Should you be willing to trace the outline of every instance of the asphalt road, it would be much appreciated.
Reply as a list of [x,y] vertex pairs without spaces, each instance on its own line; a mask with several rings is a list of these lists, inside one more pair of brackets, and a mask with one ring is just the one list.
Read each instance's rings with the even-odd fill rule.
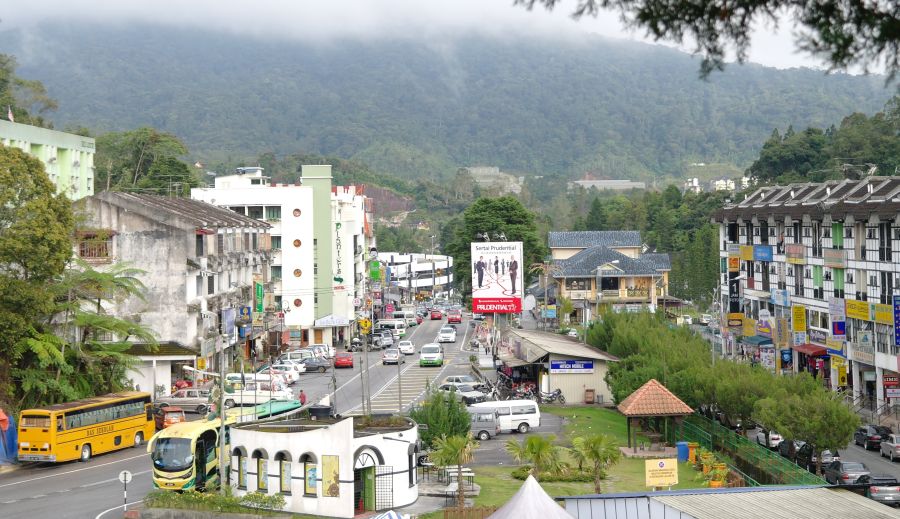
[[[118,475],[123,469],[132,472],[133,480],[128,486],[128,503],[139,502],[152,488],[149,456],[142,448],[124,450],[98,456],[85,463],[74,462],[58,464],[31,463],[11,472],[0,474],[0,517],[60,518],[109,518],[122,516],[123,486],[118,480]],[[372,413],[396,413],[399,405],[405,411],[423,396],[427,382],[441,381],[447,375],[469,373],[468,353],[460,350],[470,340],[472,329],[465,318],[457,327],[458,338],[455,344],[445,344],[445,362],[443,367],[418,367],[418,354],[406,356],[406,362],[399,365],[381,365],[381,351],[369,352],[365,363],[361,352],[354,353],[354,367],[321,373],[304,374],[292,387],[296,395],[302,388],[312,403],[330,396],[336,386],[336,409],[339,414],[361,414],[363,392],[360,374],[362,368],[369,367]],[[435,342],[439,328],[447,321],[427,320],[412,329],[406,338],[413,341],[417,350],[426,343]]]

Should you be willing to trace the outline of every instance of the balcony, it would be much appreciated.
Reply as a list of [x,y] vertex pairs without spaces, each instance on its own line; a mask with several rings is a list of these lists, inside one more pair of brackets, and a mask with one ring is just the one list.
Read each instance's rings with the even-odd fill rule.
[[568,290],[565,296],[574,301],[577,300],[592,300],[593,296],[592,291],[588,290]]

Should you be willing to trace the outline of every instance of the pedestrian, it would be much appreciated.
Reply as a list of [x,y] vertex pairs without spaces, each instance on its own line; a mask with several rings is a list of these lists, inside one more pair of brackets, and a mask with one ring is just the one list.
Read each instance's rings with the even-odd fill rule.
[[301,389],[299,394],[299,398],[301,405],[305,405],[307,401],[307,397],[304,391]]

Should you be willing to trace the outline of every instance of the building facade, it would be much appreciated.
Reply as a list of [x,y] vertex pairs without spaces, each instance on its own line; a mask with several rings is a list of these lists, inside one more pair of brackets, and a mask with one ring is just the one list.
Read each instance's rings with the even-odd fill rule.
[[331,166],[303,165],[299,181],[294,184],[273,184],[260,168],[239,168],[236,174],[216,178],[214,188],[193,188],[192,198],[230,209],[235,212],[271,225],[273,259],[269,276],[273,283],[268,307],[284,327],[282,344],[300,345],[338,342],[348,336],[350,327],[356,319],[355,301],[364,299],[363,286],[367,250],[374,241],[372,226],[372,201],[364,196],[361,186],[332,186]]
[[452,295],[453,271],[453,260],[452,256],[429,254],[411,253],[403,254],[395,252],[378,252],[378,259],[386,268],[386,272],[390,272],[390,284],[398,288],[402,302],[409,303],[417,299],[426,298],[445,298]]
[[726,206],[714,217],[720,228],[720,293],[721,323],[726,340],[726,354],[747,356],[780,373],[806,371],[821,378],[830,388],[849,388],[857,401],[878,409],[889,407],[900,397],[900,337],[895,332],[894,298],[900,291],[900,177],[871,177],[862,179],[761,187],[740,202]]
[[44,164],[47,174],[56,187],[58,193],[67,195],[73,201],[94,194],[94,167],[95,139],[74,134],[4,120],[0,120],[0,143],[6,146],[18,148],[37,158]]
[[[224,348],[227,365],[240,355],[247,356],[262,349],[262,328],[252,328],[252,311],[259,307],[254,302],[254,283],[265,283],[269,265],[269,225],[196,200],[119,192],[105,192],[82,199],[80,208],[83,213],[83,222],[77,236],[76,255],[100,269],[105,265],[120,262],[145,271],[137,277],[145,287],[144,298],[131,297],[108,309],[111,314],[132,320],[150,329],[160,343],[178,346],[180,354],[187,349],[200,358],[199,367],[213,369],[219,365],[216,353],[218,347]],[[160,378],[151,372],[140,375],[145,379]],[[184,374],[175,372],[174,376],[181,378]]]

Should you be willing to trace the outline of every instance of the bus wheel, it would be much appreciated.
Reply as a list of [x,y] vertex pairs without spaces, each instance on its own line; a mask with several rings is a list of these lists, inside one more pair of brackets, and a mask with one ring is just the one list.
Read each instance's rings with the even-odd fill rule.
[[84,462],[88,461],[91,457],[92,452],[91,450],[91,446],[88,444],[84,444],[81,450],[81,454],[80,461]]
[[138,432],[135,434],[133,446],[136,448],[140,447],[143,443],[144,440],[142,432]]

